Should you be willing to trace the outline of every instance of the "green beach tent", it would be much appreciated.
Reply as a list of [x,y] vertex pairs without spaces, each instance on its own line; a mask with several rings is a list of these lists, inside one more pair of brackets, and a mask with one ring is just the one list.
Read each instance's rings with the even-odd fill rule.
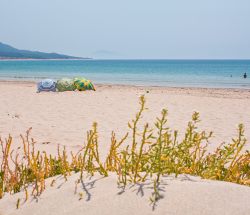
[[92,82],[91,81],[84,78],[78,77],[80,78],[75,78],[74,80],[74,84],[77,90],[81,91],[90,90],[94,90],[95,92],[95,88]]
[[68,91],[74,91],[76,88],[74,84],[74,80],[67,78],[63,78],[59,80],[58,80],[56,85],[56,89],[57,88],[59,92]]

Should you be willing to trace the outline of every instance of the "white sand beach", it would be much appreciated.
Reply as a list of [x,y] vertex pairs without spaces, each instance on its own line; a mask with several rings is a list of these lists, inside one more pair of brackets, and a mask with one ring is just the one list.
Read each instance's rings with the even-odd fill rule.
[[[199,111],[201,120],[199,129],[214,132],[210,141],[209,150],[213,150],[223,142],[230,142],[232,137],[237,136],[237,125],[242,122],[245,127],[245,136],[250,141],[250,90],[226,89],[174,88],[97,85],[97,91],[52,93],[36,93],[36,84],[31,82],[0,82],[0,137],[5,138],[11,133],[16,143],[20,142],[20,134],[24,134],[27,129],[32,127],[32,137],[37,141],[36,145],[37,149],[44,150],[48,153],[55,153],[58,145],[65,146],[70,150],[75,151],[80,149],[84,143],[86,132],[95,120],[98,124],[101,157],[105,156],[109,148],[111,131],[115,131],[118,137],[122,137],[128,130],[127,124],[134,116],[139,107],[138,98],[145,93],[147,109],[143,115],[142,124],[148,121],[152,127],[156,117],[159,116],[162,108],[168,108],[168,122],[171,130],[178,129],[182,137],[186,127],[194,111]],[[21,205],[20,209],[16,211],[15,206],[17,198],[23,198],[24,193],[19,193],[12,196],[7,196],[0,200],[0,215],[19,214],[31,215],[39,214],[148,214],[250,214],[250,187],[224,182],[202,180],[196,177],[181,176],[177,179],[170,177],[163,177],[164,198],[160,200],[155,211],[152,211],[149,201],[152,185],[145,185],[145,194],[142,198],[137,192],[138,187],[131,188],[121,195],[116,194],[120,191],[116,184],[116,176],[111,175],[107,178],[96,181],[93,185],[88,187],[91,197],[90,201],[86,201],[86,193],[84,193],[83,199],[79,201],[79,196],[74,194],[76,175],[72,175],[65,184],[63,179],[58,179],[54,187],[48,186],[38,201],[30,200],[26,203]],[[249,141],[245,149],[250,149]],[[91,181],[99,177],[95,176]]]
[[106,145],[109,145],[111,132],[114,131],[121,137],[128,131],[127,123],[132,120],[139,109],[139,97],[145,94],[147,111],[144,112],[141,125],[147,122],[154,127],[155,118],[160,115],[162,109],[167,107],[168,113],[169,127],[173,130],[178,129],[182,137],[188,122],[191,118],[193,112],[197,110],[200,114],[200,129],[214,132],[210,147],[211,151],[224,141],[229,142],[237,133],[237,127],[239,123],[243,123],[245,127],[245,136],[250,141],[250,90],[226,89],[178,88],[148,87],[118,86],[113,86],[103,85],[97,86],[97,91],[50,93],[36,93],[36,87],[35,83],[29,82],[0,82],[0,99],[1,105],[0,114],[0,133],[1,137],[5,137],[10,134],[19,142],[19,134],[24,134],[26,130],[32,127],[32,136],[37,142],[37,147],[43,147],[42,143],[49,142],[45,149],[51,152],[59,144],[73,149],[82,146],[86,133],[91,127],[93,122],[97,122],[101,146],[101,151],[105,153]]

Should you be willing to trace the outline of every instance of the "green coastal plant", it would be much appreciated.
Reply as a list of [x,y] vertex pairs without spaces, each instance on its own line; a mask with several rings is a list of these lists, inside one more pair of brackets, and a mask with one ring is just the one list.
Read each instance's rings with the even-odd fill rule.
[[[161,115],[157,118],[155,123],[151,128],[149,122],[142,126],[139,124],[145,110],[145,99],[143,95],[140,99],[140,108],[134,119],[128,123],[129,132],[124,135],[121,140],[117,140],[115,133],[112,131],[110,149],[104,162],[100,159],[99,152],[99,144],[97,127],[97,123],[93,123],[92,129],[87,132],[87,137],[84,146],[76,153],[68,152],[65,146],[62,150],[58,147],[57,155],[53,156],[41,151],[37,150],[35,141],[30,136],[31,128],[27,131],[25,136],[21,136],[22,146],[14,150],[12,137],[10,136],[5,140],[0,139],[1,152],[0,157],[0,199],[3,198],[5,193],[16,193],[23,190],[25,193],[25,202],[31,194],[35,199],[42,194],[46,187],[45,180],[50,177],[61,175],[67,180],[67,177],[73,173],[80,172],[80,177],[76,183],[75,192],[77,192],[77,185],[83,182],[85,173],[93,176],[96,172],[107,178],[109,172],[113,172],[117,174],[117,181],[124,191],[128,184],[144,183],[146,179],[151,179],[153,188],[152,195],[150,199],[154,209],[157,201],[163,197],[159,188],[161,183],[161,175],[175,174],[176,178],[179,174],[187,174],[201,177],[207,179],[226,181],[240,184],[250,186],[250,153],[244,147],[247,141],[244,135],[244,127],[241,123],[238,128],[238,136],[232,140],[230,144],[223,144],[217,148],[214,152],[208,152],[208,144],[213,132],[199,131],[198,126],[200,120],[199,113],[195,112],[187,126],[185,134],[183,139],[180,138],[178,131],[171,131],[167,124],[167,119],[168,113],[166,109],[162,110]],[[29,195],[28,188],[32,185],[32,191]],[[20,204],[20,199],[18,199],[16,207],[19,208]],[[55,179],[51,182],[50,186],[55,185]],[[79,195],[81,200],[83,195],[81,191]]]

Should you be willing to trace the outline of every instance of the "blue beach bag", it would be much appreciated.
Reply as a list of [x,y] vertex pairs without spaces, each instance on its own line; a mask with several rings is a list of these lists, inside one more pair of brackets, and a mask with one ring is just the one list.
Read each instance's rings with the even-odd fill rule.
[[48,91],[56,92],[56,82],[54,80],[50,79],[45,79],[41,81],[37,84],[37,93],[39,93],[43,91],[50,92]]

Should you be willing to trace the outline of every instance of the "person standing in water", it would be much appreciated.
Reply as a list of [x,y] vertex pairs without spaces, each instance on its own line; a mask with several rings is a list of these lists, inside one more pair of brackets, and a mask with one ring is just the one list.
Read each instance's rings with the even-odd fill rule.
[[246,80],[247,76],[246,71],[243,76],[243,78],[245,78]]

